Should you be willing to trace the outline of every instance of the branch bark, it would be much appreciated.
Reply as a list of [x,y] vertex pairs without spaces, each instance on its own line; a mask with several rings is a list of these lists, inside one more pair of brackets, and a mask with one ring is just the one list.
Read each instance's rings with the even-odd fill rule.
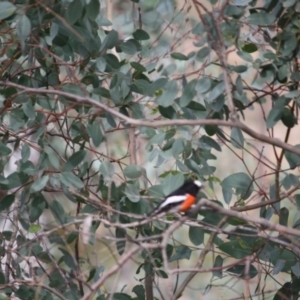
[[186,125],[195,126],[212,125],[230,127],[235,127],[240,129],[247,134],[252,137],[262,142],[273,145],[296,154],[300,156],[300,149],[296,147],[284,142],[279,139],[266,136],[255,131],[237,119],[235,122],[222,120],[212,119],[191,120],[185,119],[159,120],[144,120],[134,119],[127,116],[117,111],[105,104],[99,102],[89,97],[84,97],[61,91],[57,90],[50,90],[42,89],[30,88],[10,82],[0,81],[0,86],[9,86],[14,87],[20,89],[24,93],[49,94],[59,95],[67,97],[72,99],[80,103],[87,103],[93,106],[106,111],[107,112],[131,125],[138,126],[150,127],[154,128],[170,126],[181,126]]

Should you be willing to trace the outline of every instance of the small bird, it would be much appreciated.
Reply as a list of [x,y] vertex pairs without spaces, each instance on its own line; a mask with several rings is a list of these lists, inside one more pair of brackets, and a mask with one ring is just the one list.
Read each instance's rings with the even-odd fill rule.
[[196,201],[197,195],[199,191],[202,187],[202,183],[197,180],[186,180],[183,185],[167,196],[165,197],[164,201],[149,214],[148,217],[152,217],[157,215],[163,212],[185,212],[189,210],[193,206]]

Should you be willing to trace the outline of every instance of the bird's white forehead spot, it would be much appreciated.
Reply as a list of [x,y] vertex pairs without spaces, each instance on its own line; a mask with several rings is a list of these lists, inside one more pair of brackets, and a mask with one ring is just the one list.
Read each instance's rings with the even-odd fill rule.
[[203,186],[202,185],[202,183],[200,181],[196,180],[195,179],[194,184],[197,185],[199,187]]

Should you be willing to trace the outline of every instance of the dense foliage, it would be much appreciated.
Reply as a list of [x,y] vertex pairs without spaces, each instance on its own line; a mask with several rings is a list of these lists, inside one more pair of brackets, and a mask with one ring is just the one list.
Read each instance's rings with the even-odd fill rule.
[[[300,67],[299,59],[300,4],[295,0],[243,0],[221,1],[126,0],[122,1],[78,0],[16,0],[0,2],[0,208],[1,300],[14,296],[23,299],[148,299],[298,299],[300,288],[300,213],[299,173],[300,153],[298,120]],[[144,219],[145,215],[169,193],[182,184],[187,177],[203,181],[205,188],[199,194],[199,205],[185,216],[169,214],[159,219]]]

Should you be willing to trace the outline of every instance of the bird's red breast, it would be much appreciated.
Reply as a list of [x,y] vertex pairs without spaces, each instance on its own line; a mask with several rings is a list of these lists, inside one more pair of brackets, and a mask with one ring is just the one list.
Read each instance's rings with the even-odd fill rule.
[[180,209],[181,212],[184,212],[190,209],[191,207],[195,202],[196,201],[196,197],[190,194],[187,194],[186,200],[181,204]]

